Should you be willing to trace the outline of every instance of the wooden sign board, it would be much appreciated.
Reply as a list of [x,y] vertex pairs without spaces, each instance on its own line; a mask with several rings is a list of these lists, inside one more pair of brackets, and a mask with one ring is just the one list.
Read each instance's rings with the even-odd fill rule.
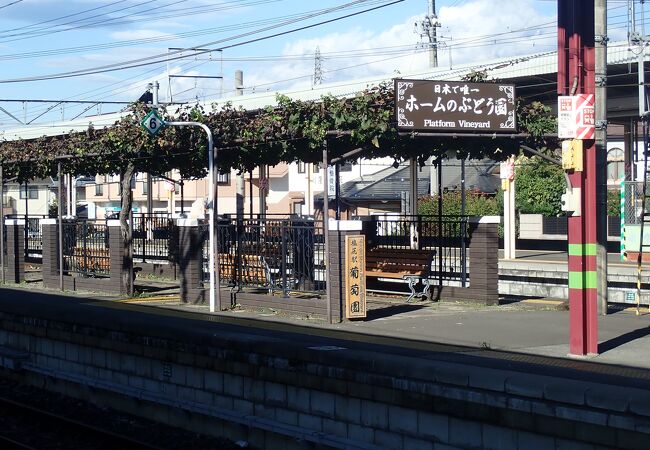
[[395,114],[398,130],[406,131],[476,133],[481,132],[500,133],[505,132],[509,133],[516,132],[516,107],[515,86],[511,84],[485,83],[475,83],[451,81],[419,80],[395,79]]
[[366,318],[366,287],[365,264],[365,236],[361,235],[347,235],[345,239],[345,296],[346,318]]

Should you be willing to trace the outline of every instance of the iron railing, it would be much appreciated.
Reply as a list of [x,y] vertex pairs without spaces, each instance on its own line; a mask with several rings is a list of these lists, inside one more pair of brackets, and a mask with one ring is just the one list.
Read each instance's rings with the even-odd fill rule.
[[366,227],[367,245],[369,249],[377,247],[399,250],[430,250],[432,255],[431,278],[437,279],[439,285],[447,284],[451,281],[458,283],[463,287],[467,286],[469,276],[467,251],[469,238],[468,216],[431,216],[419,215],[415,216],[407,215],[383,215],[366,218],[370,222]]
[[178,235],[176,225],[168,213],[162,214],[133,214],[133,231],[132,237],[134,258],[142,260],[142,262],[161,261],[176,261],[177,254],[177,239]]
[[[280,292],[286,296],[293,292],[300,292],[322,294],[325,290],[325,255],[323,222],[300,218],[280,219],[246,219],[242,220],[223,218],[217,221],[218,250],[220,269],[220,284],[236,289],[250,288],[266,290],[271,293]],[[209,257],[208,224],[202,227],[204,235],[203,268],[203,282],[206,283],[209,277]]]
[[86,277],[108,277],[110,272],[110,261],[108,228],[105,223],[90,221],[64,221],[62,225],[63,231],[63,270],[67,275],[76,274]]

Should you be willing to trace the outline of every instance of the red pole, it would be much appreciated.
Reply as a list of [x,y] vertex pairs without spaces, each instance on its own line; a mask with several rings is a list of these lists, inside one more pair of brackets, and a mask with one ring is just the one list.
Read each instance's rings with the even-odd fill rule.
[[[583,172],[572,171],[568,175],[573,188],[581,191],[581,215],[568,217],[568,253],[570,322],[569,327],[569,345],[571,354],[580,355],[597,354],[597,304],[596,227],[596,170],[595,139],[583,140]],[[558,95],[595,94],[594,0],[558,0]]]

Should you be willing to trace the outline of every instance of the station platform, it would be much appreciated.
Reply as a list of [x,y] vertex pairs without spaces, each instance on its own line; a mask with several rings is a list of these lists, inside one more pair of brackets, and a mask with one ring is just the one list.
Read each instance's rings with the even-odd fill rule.
[[585,360],[568,357],[568,311],[541,304],[519,303],[490,307],[456,303],[406,303],[385,298],[372,298],[367,320],[330,325],[308,317],[283,316],[271,310],[230,310],[211,315],[205,306],[180,304],[174,295],[125,299],[109,295],[70,295],[26,287],[0,288],[0,371],[61,391],[193,430],[212,430],[231,439],[245,439],[258,448],[337,448],[360,449],[401,448],[522,448],[646,448],[650,425],[650,315],[620,311],[599,319],[601,354]]
[[[499,294],[509,296],[527,296],[568,300],[568,282],[567,253],[562,251],[520,250],[516,250],[516,259],[505,259],[501,250],[499,262]],[[637,268],[636,260],[622,261],[620,253],[608,253],[608,301],[612,303],[632,305],[636,304]],[[646,305],[650,304],[650,263],[644,263],[642,269],[642,290],[648,293],[641,296],[641,304]]]

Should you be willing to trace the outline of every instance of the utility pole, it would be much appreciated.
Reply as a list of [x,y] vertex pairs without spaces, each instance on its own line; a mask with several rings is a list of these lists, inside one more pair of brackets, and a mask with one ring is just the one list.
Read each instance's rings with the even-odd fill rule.
[[[236,209],[237,221],[243,220],[244,216],[244,208],[245,186],[245,182],[244,173],[243,171],[237,174],[236,183]],[[235,70],[235,91],[237,96],[243,96],[243,71],[239,70]]]
[[[596,202],[596,156],[595,139],[582,139],[583,153],[583,171],[573,170],[568,173],[570,188],[578,196],[579,212],[568,217],[569,336],[569,351],[571,355],[582,356],[598,354],[598,304]],[[595,0],[558,0],[558,68],[557,87],[558,95],[595,94]]]
[[[428,41],[429,57],[429,67],[434,68],[438,67],[438,56],[437,51],[438,47],[437,34],[437,29],[440,25],[437,20],[436,7],[435,0],[429,0],[427,14],[421,22],[416,24],[416,31],[418,26],[420,27],[420,37]],[[410,176],[411,180],[410,197],[410,209],[409,213],[412,215],[417,215],[418,184],[417,175],[418,166],[416,158],[410,158]],[[437,192],[439,183],[438,176],[439,170],[433,170],[433,164],[434,158],[432,155],[427,162],[430,168],[429,177],[430,187],[429,194],[434,196]]]
[[607,86],[607,9],[606,0],[595,0],[595,105],[596,143],[596,183],[597,251],[598,306],[598,310],[601,315],[606,315],[608,295],[607,284],[608,269],[607,262]]
[[[153,214],[153,182],[151,173],[148,173],[146,181],[147,185],[147,200],[146,198],[147,206],[147,214]],[[149,88],[153,90],[153,94],[152,103],[154,109],[157,110],[159,103],[159,84],[156,80],[153,84],[149,84]]]
[[437,29],[440,25],[437,20],[435,0],[429,0],[428,7],[428,12],[422,21],[416,24],[416,33],[418,25],[420,29],[419,33],[421,38],[426,40],[429,51],[429,66],[432,68],[438,67],[438,56],[437,52],[438,46],[437,33]]

